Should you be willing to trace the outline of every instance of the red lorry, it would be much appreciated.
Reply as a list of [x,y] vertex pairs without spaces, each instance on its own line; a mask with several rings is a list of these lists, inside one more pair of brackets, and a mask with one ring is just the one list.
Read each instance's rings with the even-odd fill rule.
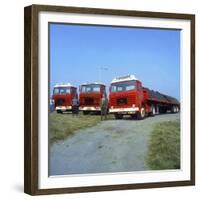
[[53,97],[55,108],[55,110],[58,112],[56,113],[61,113],[65,111],[72,111],[72,99],[75,98],[78,100],[77,87],[74,86],[69,83],[65,84],[58,84],[54,86],[53,93]]
[[114,114],[116,119],[122,119],[124,115],[130,115],[139,119],[143,119],[149,115],[153,116],[156,114],[170,112],[175,113],[179,112],[180,104],[178,100],[174,98],[156,91],[151,90],[142,86],[142,82],[133,75],[129,75],[127,76],[119,77],[112,80],[110,87],[109,102],[109,113]]
[[91,112],[98,112],[98,114],[101,110],[100,107],[100,103],[101,99],[103,96],[104,94],[106,97],[106,86],[102,83],[95,82],[93,83],[87,83],[83,84],[80,86],[79,103],[79,110],[84,112],[83,113],[83,114],[87,114]]

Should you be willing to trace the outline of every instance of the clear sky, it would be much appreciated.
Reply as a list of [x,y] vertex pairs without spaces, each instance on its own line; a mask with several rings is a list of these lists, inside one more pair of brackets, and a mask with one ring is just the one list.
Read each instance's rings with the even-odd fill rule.
[[180,99],[180,31],[176,30],[147,29],[137,28],[127,28],[95,26],[58,24],[50,24],[50,89],[52,94],[53,87],[56,83],[69,82],[79,87],[80,83],[102,81],[108,86],[112,79],[117,76],[123,76],[129,74],[134,74],[142,83],[146,87]]

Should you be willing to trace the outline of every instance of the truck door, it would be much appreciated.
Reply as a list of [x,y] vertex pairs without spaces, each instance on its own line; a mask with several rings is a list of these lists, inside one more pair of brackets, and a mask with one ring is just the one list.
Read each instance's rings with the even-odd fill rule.
[[137,85],[138,97],[139,104],[141,105],[143,100],[143,93],[142,86],[141,82],[137,81]]

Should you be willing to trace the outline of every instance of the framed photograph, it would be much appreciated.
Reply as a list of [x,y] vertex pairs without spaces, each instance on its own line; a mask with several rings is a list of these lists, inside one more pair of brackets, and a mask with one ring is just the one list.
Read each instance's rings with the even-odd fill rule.
[[185,14],[124,10],[119,10],[41,5],[33,5],[25,8],[25,27],[24,31],[25,37],[24,63],[25,71],[25,85],[24,152],[24,187],[25,193],[33,195],[130,189],[195,185],[195,16],[191,14]]

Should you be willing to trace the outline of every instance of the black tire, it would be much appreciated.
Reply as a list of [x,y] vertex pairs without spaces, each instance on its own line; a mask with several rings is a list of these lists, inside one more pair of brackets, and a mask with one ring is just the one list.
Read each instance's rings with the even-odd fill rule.
[[85,115],[88,115],[89,113],[89,111],[83,111],[84,116]]
[[57,110],[58,115],[59,114],[63,114],[64,113],[60,110]]
[[178,113],[179,111],[179,110],[178,106],[175,106],[175,113]]
[[140,110],[140,111],[137,112],[137,119],[139,120],[143,120],[144,119],[146,115],[145,109],[143,106]]
[[156,114],[159,115],[160,114],[160,110],[159,106],[156,106]]
[[117,119],[123,119],[123,115],[121,114],[114,114],[116,120]]
[[131,117],[132,119],[136,120],[137,118],[137,114],[132,114]]
[[151,106],[151,111],[150,116],[154,117],[156,113],[156,109],[154,105]]
[[172,106],[171,111],[172,113],[176,113],[176,107],[174,106]]

